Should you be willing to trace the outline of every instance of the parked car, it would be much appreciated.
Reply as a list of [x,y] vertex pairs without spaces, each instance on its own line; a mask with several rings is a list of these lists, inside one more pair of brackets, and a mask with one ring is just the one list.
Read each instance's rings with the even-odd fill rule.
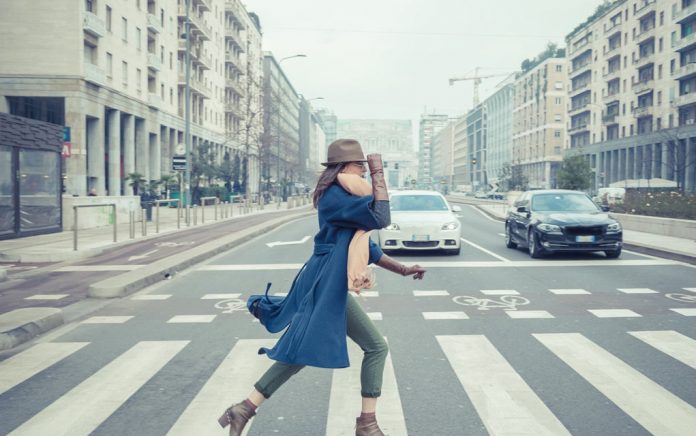
[[408,190],[392,192],[390,196],[391,224],[377,232],[379,245],[386,252],[399,249],[410,250],[444,250],[449,254],[459,255],[461,247],[461,225],[453,212],[462,211],[459,206],[450,206],[444,196],[433,191]]
[[527,247],[532,258],[538,258],[550,253],[565,251],[603,251],[608,258],[617,258],[621,255],[622,245],[622,227],[617,221],[609,217],[605,211],[592,201],[588,195],[582,192],[566,190],[539,190],[526,192],[519,197],[508,213],[505,223],[505,243],[508,248],[515,248],[519,245]]

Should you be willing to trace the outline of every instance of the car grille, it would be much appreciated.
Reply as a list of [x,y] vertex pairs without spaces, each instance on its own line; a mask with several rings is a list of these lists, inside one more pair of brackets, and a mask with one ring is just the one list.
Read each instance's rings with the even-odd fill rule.
[[408,248],[433,248],[438,246],[439,242],[440,241],[403,241],[403,245]]
[[575,236],[580,235],[602,235],[604,232],[604,226],[577,226],[575,227],[565,227],[565,232],[569,235]]

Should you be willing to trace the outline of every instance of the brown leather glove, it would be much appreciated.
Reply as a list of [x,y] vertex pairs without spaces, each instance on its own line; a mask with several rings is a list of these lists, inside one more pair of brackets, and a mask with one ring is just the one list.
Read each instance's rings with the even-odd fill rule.
[[388,201],[389,197],[385,179],[382,160],[380,154],[369,154],[367,157],[367,161],[370,171],[372,183],[373,196],[375,200],[384,200]]
[[408,276],[413,275],[413,279],[422,280],[426,271],[426,270],[418,265],[406,266],[397,261],[384,253],[381,257],[377,263],[377,265],[383,268],[401,275],[404,276]]

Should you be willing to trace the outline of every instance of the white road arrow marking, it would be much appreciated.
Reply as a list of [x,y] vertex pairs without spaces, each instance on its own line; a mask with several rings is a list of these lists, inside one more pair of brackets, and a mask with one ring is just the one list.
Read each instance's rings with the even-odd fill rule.
[[278,241],[265,244],[269,247],[279,246],[284,245],[297,245],[305,243],[305,242],[311,238],[311,236],[305,236],[302,240],[296,241],[283,241],[285,242]]
[[156,252],[160,250],[159,249],[155,249],[153,250],[148,252],[141,255],[130,256],[128,260],[129,262],[135,260],[143,259]]

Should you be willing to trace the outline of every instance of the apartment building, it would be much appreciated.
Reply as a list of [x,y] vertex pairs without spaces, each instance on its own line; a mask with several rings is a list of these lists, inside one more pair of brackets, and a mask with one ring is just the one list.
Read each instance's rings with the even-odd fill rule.
[[512,136],[513,130],[512,123],[514,88],[514,83],[505,83],[512,82],[512,78],[505,82],[498,90],[484,101],[487,109],[487,149],[485,166],[488,177],[488,183],[494,187],[499,185],[500,179],[503,169],[506,164],[511,164],[512,156]]
[[226,42],[226,3],[220,0],[191,0],[188,12],[184,0],[38,0],[30,2],[4,2],[0,21],[3,43],[0,48],[0,111],[59,124],[70,130],[72,154],[65,158],[65,192],[69,195],[84,195],[93,189],[99,195],[124,195],[133,193],[125,180],[129,173],[138,172],[148,180],[157,180],[164,174],[171,173],[171,159],[178,144],[184,144],[186,101],[186,15],[190,25],[190,84],[191,144],[193,148],[208,147],[219,162],[225,154],[239,150],[238,140],[228,137],[226,125],[226,86],[224,49]]
[[483,104],[479,104],[467,113],[466,117],[467,131],[467,147],[468,159],[467,168],[470,178],[470,184],[474,192],[481,190],[488,190],[488,177],[486,171],[486,153],[487,131],[486,127],[487,117],[487,107]]
[[519,168],[528,179],[530,188],[556,188],[557,174],[563,157],[566,129],[566,100],[567,62],[566,58],[550,57],[540,62],[527,71],[520,74],[515,81],[512,120],[512,166]]
[[451,189],[454,176],[454,170],[453,166],[454,160],[454,129],[455,121],[451,119],[434,137],[431,144],[431,175],[435,189],[445,193]]
[[417,183],[419,187],[428,188],[432,187],[431,164],[431,143],[433,138],[449,121],[448,115],[444,114],[422,114],[419,126],[419,148],[418,155],[419,163],[417,177]]
[[415,178],[418,170],[417,155],[414,149],[412,124],[411,120],[365,119],[339,119],[337,127],[337,134],[339,138],[352,138],[360,142],[365,153],[381,153],[385,168],[385,174],[388,185],[392,187],[403,186]]
[[611,186],[647,186],[649,179],[666,179],[689,189],[696,187],[696,128],[693,124],[696,117],[696,101],[692,94],[696,81],[696,71],[691,66],[692,59],[696,59],[696,6],[693,0],[620,0],[611,4],[599,16],[579,27],[567,37],[569,72],[569,132],[568,144],[571,150],[586,155],[595,173],[594,187]]
[[454,124],[453,141],[453,190],[466,192],[471,190],[470,184],[471,182],[468,172],[467,134],[466,116],[461,116],[455,120]]

